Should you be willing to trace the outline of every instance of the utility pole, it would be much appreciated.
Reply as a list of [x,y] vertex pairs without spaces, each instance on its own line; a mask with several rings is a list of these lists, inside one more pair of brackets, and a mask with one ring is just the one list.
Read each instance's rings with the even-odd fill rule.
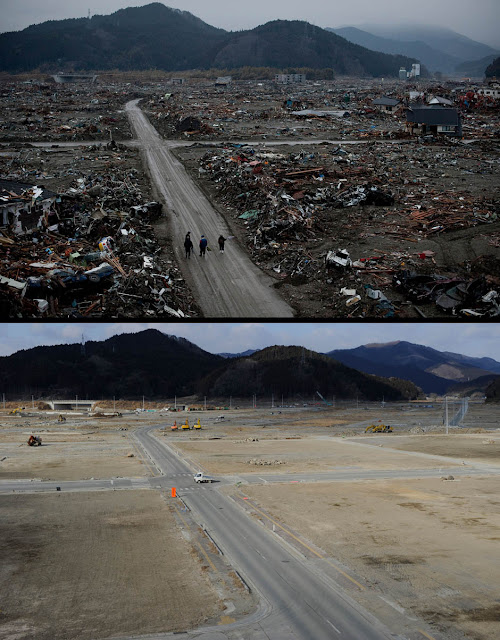
[[270,408],[274,408],[274,394],[272,394],[272,407]]
[[113,396],[113,410],[114,414],[116,412],[115,403],[115,396]]
[[281,400],[281,406],[283,409],[283,395],[282,393]]
[[174,410],[177,411],[176,394],[174,397]]
[[3,407],[5,410],[6,404],[5,397],[5,393],[3,393]]
[[448,434],[448,426],[449,428],[448,421],[448,400],[446,395],[445,398],[445,424],[446,434]]
[[32,409],[34,409],[34,397],[32,394]]
[[76,395],[76,411],[78,411],[78,395]]
[[232,407],[232,396],[230,396],[229,408],[231,411]]
[[142,397],[142,408],[144,412],[145,407],[144,398],[144,394]]
[[205,411],[207,410],[206,399],[206,395],[204,398],[204,409]]

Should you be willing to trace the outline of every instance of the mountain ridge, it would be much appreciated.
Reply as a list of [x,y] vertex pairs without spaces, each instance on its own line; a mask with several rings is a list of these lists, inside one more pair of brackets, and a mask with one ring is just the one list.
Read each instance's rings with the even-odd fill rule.
[[299,347],[274,346],[256,352],[249,356],[227,359],[207,352],[188,340],[164,334],[154,328],[135,333],[115,335],[103,341],[90,341],[83,344],[40,346],[0,358],[0,385],[8,397],[17,399],[58,397],[62,399],[74,397],[100,399],[104,396],[125,399],[137,399],[144,395],[150,399],[192,395],[211,396],[230,395],[244,397],[254,394],[282,394],[288,396],[295,394],[322,392],[344,398],[358,397],[370,400],[385,398],[395,400],[413,399],[420,395],[420,390],[412,383],[402,380],[387,380],[356,371],[324,355]]
[[109,15],[95,15],[90,18],[54,20],[31,26],[21,31],[0,34],[0,71],[18,72],[36,69],[46,73],[77,71],[160,69],[166,71],[179,71],[193,69],[257,67],[286,68],[331,68],[334,73],[367,76],[397,76],[400,66],[412,63],[407,57],[370,51],[308,22],[275,20],[247,31],[229,32],[209,25],[188,12],[170,8],[158,2],[142,6],[122,9]]
[[397,341],[388,343],[379,343],[376,347],[364,345],[353,349],[335,350],[330,351],[327,355],[361,371],[368,373],[386,376],[390,374],[412,381],[428,393],[444,393],[454,384],[492,374],[500,374],[500,363],[490,358],[482,358],[465,356],[450,352],[441,352],[433,348],[415,344],[405,341]]
[[483,74],[491,56],[498,55],[498,51],[488,45],[473,40],[450,29],[406,25],[393,26],[367,25],[355,27],[326,28],[352,42],[368,48],[390,54],[399,54],[414,58],[414,62],[420,61],[432,72],[458,73],[463,64],[467,68],[476,69],[476,65],[486,62],[480,73]]

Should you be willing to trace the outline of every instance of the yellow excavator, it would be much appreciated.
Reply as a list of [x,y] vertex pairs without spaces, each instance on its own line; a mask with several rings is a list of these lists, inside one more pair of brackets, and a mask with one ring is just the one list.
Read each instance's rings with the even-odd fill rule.
[[181,427],[182,430],[187,430],[191,429],[191,428],[188,422],[188,421],[187,417],[186,420],[185,424],[182,424]]
[[382,423],[377,423],[379,424],[373,424],[369,426],[365,429],[365,433],[392,433],[393,431],[392,427],[390,425],[386,425]]
[[193,427],[196,431],[196,429],[201,430],[202,428],[200,423],[200,419],[198,419],[198,422],[193,425]]
[[9,415],[22,415],[22,411],[25,410],[25,407],[17,407],[9,412]]

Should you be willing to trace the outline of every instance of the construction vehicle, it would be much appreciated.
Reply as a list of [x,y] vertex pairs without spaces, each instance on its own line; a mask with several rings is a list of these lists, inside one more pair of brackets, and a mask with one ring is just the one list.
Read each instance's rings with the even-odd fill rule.
[[31,446],[40,446],[42,445],[42,441],[41,437],[32,435],[31,434],[28,441],[28,445]]
[[198,419],[198,422],[193,425],[193,428],[196,429],[201,430],[202,428],[200,423],[200,419]]
[[198,472],[193,478],[196,483],[206,483],[204,482],[210,483],[214,482],[214,479],[210,476],[206,475],[201,472]]
[[9,412],[9,415],[22,415],[22,411],[25,410],[25,407],[17,407]]
[[373,424],[369,426],[365,429],[365,433],[369,432],[372,433],[392,433],[393,431],[392,427],[390,425],[386,425],[382,423],[378,423],[380,424]]
[[174,421],[174,425],[171,426],[171,430],[174,431],[178,430],[178,425],[177,427],[176,421]]
[[61,413],[58,417],[58,422],[61,423],[66,422],[66,419]]
[[188,420],[186,417],[186,422],[181,427],[182,430],[187,430],[191,429],[191,428],[188,422]]

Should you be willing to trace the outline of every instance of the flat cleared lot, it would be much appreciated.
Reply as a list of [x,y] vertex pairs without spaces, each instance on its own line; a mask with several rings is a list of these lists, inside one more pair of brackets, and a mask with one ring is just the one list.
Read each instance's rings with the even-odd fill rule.
[[118,491],[46,495],[0,495],[0,590],[2,594],[0,638],[6,640],[35,638],[39,640],[87,640],[121,634],[143,634],[164,631],[172,631],[195,627],[220,613],[219,598],[203,574],[189,544],[180,534],[171,512],[159,494],[152,491]]
[[[302,439],[282,440],[232,441],[228,439],[203,442],[179,442],[175,445],[186,455],[211,473],[216,474],[237,474],[271,472],[301,473],[327,471],[339,469],[414,469],[435,468],[437,464],[436,459],[417,456],[404,452],[387,451],[383,446],[376,447],[370,446],[371,437],[367,436],[352,443],[345,439],[321,437]],[[385,446],[392,446],[391,434],[386,434]],[[441,467],[454,466],[453,462],[442,461]]]
[[[437,637],[449,640],[489,640],[500,635],[499,590],[500,508],[498,475],[488,475],[488,468],[500,468],[500,431],[479,431],[482,425],[497,426],[498,406],[475,406],[466,417],[466,428],[443,434],[441,406],[428,408],[408,405],[363,408],[299,408],[225,411],[224,421],[213,412],[164,416],[152,414],[102,420],[69,418],[61,427],[45,417],[5,419],[0,427],[0,479],[37,478],[60,480],[149,476],[152,470],[129,438],[136,427],[156,425],[160,439],[215,476],[251,476],[252,483],[239,486],[261,509],[307,543],[315,544],[367,589],[348,593],[386,622],[402,608],[409,615],[432,624]],[[248,611],[238,587],[221,595],[221,578],[216,571],[211,572],[199,548],[197,522],[183,523],[188,514],[172,513],[157,490],[123,490],[0,496],[0,590],[6,595],[0,608],[0,640],[61,640],[69,638],[79,640],[189,629],[204,623],[224,623],[238,618],[239,614],[225,615],[225,600],[234,603],[238,612]],[[457,465],[462,469],[483,463],[481,475],[457,475],[453,481],[437,478],[360,480],[362,473],[371,470],[435,469],[446,479]],[[267,474],[330,472],[352,472],[353,480],[264,484]],[[366,425],[381,420],[393,425],[396,433],[364,435]],[[171,433],[170,424],[182,424],[188,416],[190,425],[200,417],[202,432]],[[30,433],[42,435],[44,446],[32,448],[25,444]],[[221,483],[221,489],[234,494],[235,485]]]
[[[411,452],[419,452],[446,457],[450,457],[469,462],[482,462],[491,465],[500,465],[500,433],[483,433],[481,434],[471,434],[463,435],[455,434],[451,437],[443,435],[396,436],[388,446],[394,449]],[[376,440],[377,445],[383,442],[378,436]]]
[[436,624],[438,629],[449,634],[445,638],[458,638],[448,625],[460,629],[474,639],[489,640],[500,635],[500,611],[498,586],[500,582],[499,546],[500,538],[499,479],[495,478],[464,478],[454,481],[445,481],[437,479],[340,483],[246,485],[244,492],[285,525],[289,526],[361,577],[366,585],[405,610]]
[[[22,426],[0,430],[1,458],[6,457],[0,464],[0,479],[33,479],[64,481],[121,477],[144,477],[148,472],[132,443],[122,432],[99,432],[89,429],[71,431],[66,428],[51,428],[50,431],[36,429],[31,431]],[[42,447],[28,447],[27,441],[31,433],[42,436]],[[135,457],[127,457],[132,452]]]

